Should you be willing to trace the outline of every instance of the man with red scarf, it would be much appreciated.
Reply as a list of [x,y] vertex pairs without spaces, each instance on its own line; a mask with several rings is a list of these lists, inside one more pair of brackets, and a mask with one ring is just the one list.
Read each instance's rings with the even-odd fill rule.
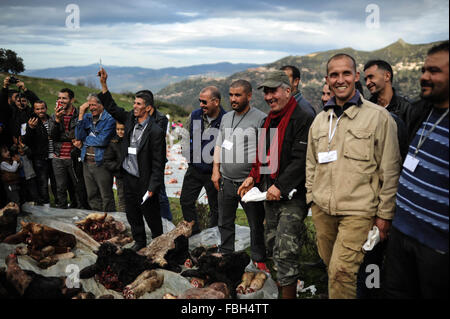
[[299,107],[294,97],[291,97],[291,90],[289,78],[284,71],[274,71],[267,74],[264,81],[258,89],[263,88],[265,101],[270,106],[270,111],[260,133],[256,160],[249,175],[237,191],[242,198],[253,186],[257,185],[261,191],[267,191],[266,201],[264,202],[266,223],[265,228],[265,237],[268,256],[273,256],[274,266],[277,270],[277,278],[282,290],[282,297],[286,299],[296,299],[296,283],[299,278],[300,235],[304,228],[304,219],[307,215],[305,177],[306,149],[309,129],[314,117]]

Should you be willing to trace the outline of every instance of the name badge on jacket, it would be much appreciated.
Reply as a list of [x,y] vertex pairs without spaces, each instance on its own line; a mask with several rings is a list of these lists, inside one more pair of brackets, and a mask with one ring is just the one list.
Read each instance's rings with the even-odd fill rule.
[[222,148],[224,148],[228,150],[232,150],[233,147],[233,143],[227,140],[224,140],[223,145],[222,143]]
[[128,147],[128,154],[135,155],[137,155],[137,148],[133,147]]
[[409,171],[414,172],[417,167],[419,163],[419,160],[412,156],[408,154],[403,164],[403,167],[407,168]]
[[332,162],[337,160],[337,151],[335,150],[327,152],[319,152],[318,155],[318,160],[320,164]]

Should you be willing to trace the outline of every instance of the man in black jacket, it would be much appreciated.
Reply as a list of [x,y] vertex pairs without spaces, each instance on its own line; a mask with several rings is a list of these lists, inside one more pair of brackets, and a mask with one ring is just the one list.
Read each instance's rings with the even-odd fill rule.
[[273,71],[266,76],[265,81],[258,87],[264,89],[264,98],[270,109],[263,128],[258,145],[256,162],[247,178],[238,189],[238,193],[242,198],[254,185],[258,185],[261,191],[267,191],[266,199],[264,203],[266,223],[265,232],[266,247],[269,255],[273,255],[274,262],[277,269],[277,279],[282,289],[282,298],[287,299],[296,299],[296,284],[300,274],[300,239],[301,233],[304,229],[304,219],[307,214],[305,181],[306,153],[309,128],[315,117],[299,107],[294,97],[291,96],[291,89],[288,76],[282,71]]
[[[170,209],[170,205],[168,197],[166,193],[165,184],[162,182],[159,195],[160,205],[160,210],[161,216],[168,220],[172,220],[172,214]],[[150,115],[158,125],[163,131],[163,132],[167,132],[168,118],[163,114],[157,110],[156,105],[152,105],[150,111]],[[153,100],[153,93],[149,90],[143,90],[136,93],[136,94],[143,93],[147,93]],[[166,160],[167,163],[167,157]]]
[[393,70],[388,62],[381,60],[371,60],[366,63],[364,67],[365,79],[366,85],[372,95],[371,96],[370,101],[383,107],[390,112],[397,124],[397,132],[401,155],[403,160],[404,160],[408,151],[408,146],[406,125],[402,118],[403,113],[411,106],[410,102],[402,96],[398,95],[392,85],[393,81]]
[[103,67],[99,73],[102,91],[98,96],[107,111],[118,121],[125,124],[125,133],[124,140],[121,144],[121,160],[124,173],[126,215],[136,244],[131,248],[136,251],[146,246],[146,238],[144,218],[150,228],[153,239],[163,233],[162,222],[160,215],[159,194],[160,187],[164,182],[164,171],[166,156],[165,132],[157,125],[150,115],[150,111],[153,101],[149,94],[141,93],[136,95],[132,111],[128,112],[116,105],[107,87],[107,74]]
[[57,203],[56,181],[54,177],[52,163],[52,159],[54,155],[53,146],[53,141],[50,137],[50,133],[55,123],[52,121],[47,113],[47,106],[45,102],[41,100],[39,100],[34,103],[34,114],[28,121],[24,138],[24,143],[29,146],[32,152],[32,160],[37,179],[38,187],[38,193],[40,198],[38,203],[49,207],[49,199],[48,180],[50,177],[51,189]]

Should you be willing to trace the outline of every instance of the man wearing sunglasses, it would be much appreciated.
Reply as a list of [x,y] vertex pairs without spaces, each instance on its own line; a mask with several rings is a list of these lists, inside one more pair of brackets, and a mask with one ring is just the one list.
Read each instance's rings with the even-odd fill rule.
[[200,233],[195,204],[202,188],[206,189],[210,211],[209,227],[217,226],[218,222],[218,205],[217,192],[211,180],[213,161],[214,148],[222,117],[226,113],[220,105],[221,95],[219,89],[214,86],[209,86],[201,90],[199,97],[200,108],[193,111],[190,116],[188,123],[189,139],[189,143],[186,142],[183,151],[184,156],[188,159],[189,166],[184,177],[180,199],[183,216],[186,221],[195,221],[192,234]]

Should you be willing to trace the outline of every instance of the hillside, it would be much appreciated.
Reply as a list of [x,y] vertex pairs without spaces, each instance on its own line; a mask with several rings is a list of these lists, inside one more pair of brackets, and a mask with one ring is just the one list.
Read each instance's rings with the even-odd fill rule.
[[[312,104],[320,105],[321,89],[326,71],[326,63],[331,56],[339,52],[347,53],[353,56],[358,64],[358,68],[361,73],[361,81],[365,89],[364,76],[362,70],[365,62],[371,59],[382,59],[388,61],[394,68],[394,86],[399,94],[414,100],[419,95],[420,89],[419,79],[420,75],[420,70],[428,49],[436,43],[420,44],[409,44],[400,39],[396,42],[384,48],[373,51],[360,51],[349,48],[319,52],[303,56],[289,56],[267,65],[236,73],[224,79],[204,78],[187,80],[170,85],[157,93],[159,99],[182,106],[188,110],[198,107],[198,94],[203,87],[213,84],[219,88],[223,96],[222,105],[229,110],[228,89],[230,84],[237,79],[245,79],[251,82],[254,89],[253,94],[253,105],[264,111],[268,110],[261,91],[256,90],[258,84],[262,82],[265,72],[271,69],[278,69],[284,65],[294,65],[301,68],[301,90],[303,94]],[[364,94],[369,95],[366,88]]]
[[[18,78],[24,82],[26,87],[36,93],[40,99],[45,100],[49,108],[48,113],[54,114],[54,107],[59,90],[65,87],[69,88],[75,92],[75,106],[78,107],[86,101],[85,100],[89,93],[98,93],[99,89],[93,89],[85,86],[75,85],[58,80],[38,78],[20,75],[19,74]],[[177,105],[155,99],[155,104],[162,113],[171,115],[171,117],[178,121],[186,117],[188,114],[184,109]],[[132,109],[134,98],[133,94],[122,94],[112,93],[114,99],[118,105],[128,110]],[[5,73],[0,73],[0,79],[3,80],[8,75]],[[15,85],[11,85],[10,88],[15,89]]]
[[[226,62],[221,63],[197,65],[184,67],[175,67],[155,69],[136,67],[104,66],[110,76],[109,81],[109,86],[112,91],[121,93],[130,91],[135,92],[141,89],[150,89],[155,92],[173,83],[181,81],[185,79],[191,79],[200,76],[205,76],[217,78],[224,78],[236,72],[244,70],[259,65],[253,64],[234,64]],[[72,66],[32,70],[28,70],[23,73],[24,75],[42,78],[49,78],[61,80],[73,84],[86,83],[90,86],[99,87],[96,75],[99,68],[99,64],[93,64],[85,66]]]

